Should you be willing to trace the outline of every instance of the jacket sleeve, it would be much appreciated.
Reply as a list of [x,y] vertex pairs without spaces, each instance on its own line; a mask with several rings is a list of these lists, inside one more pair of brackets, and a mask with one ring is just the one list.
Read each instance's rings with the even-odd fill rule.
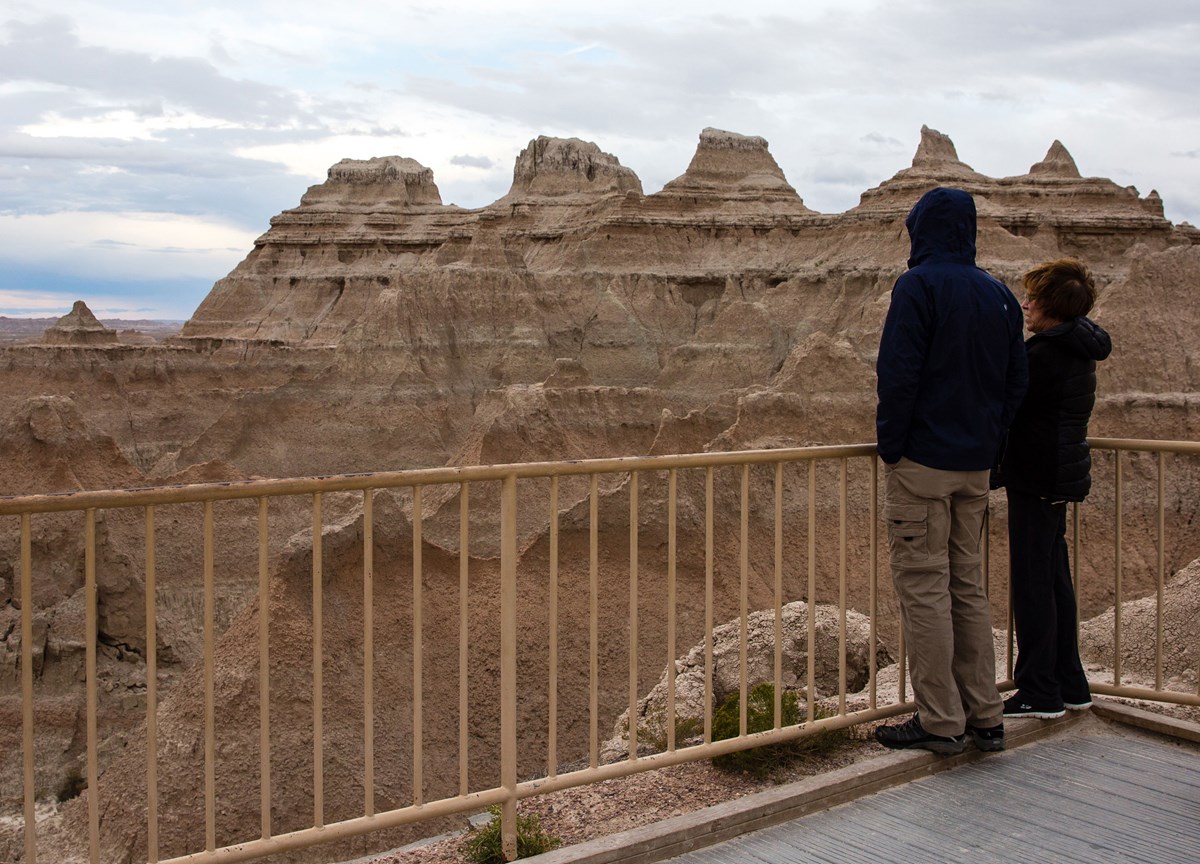
[[904,456],[919,390],[922,371],[930,343],[932,323],[921,281],[910,273],[905,273],[896,281],[882,333],[877,361],[877,450],[884,463],[893,464]]
[[1001,418],[1001,427],[1002,433],[1008,430],[1025,396],[1030,383],[1027,352],[1023,337],[1023,317],[1017,305],[1014,331],[1009,347],[1009,361],[1006,377],[1004,403]]

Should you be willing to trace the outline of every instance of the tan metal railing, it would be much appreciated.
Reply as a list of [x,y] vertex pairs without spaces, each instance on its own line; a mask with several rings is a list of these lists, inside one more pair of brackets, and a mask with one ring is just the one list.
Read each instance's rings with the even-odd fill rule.
[[[886,718],[913,709],[906,696],[903,646],[895,620],[883,620],[878,607],[878,473],[874,445],[857,445],[421,470],[0,499],[0,517],[16,516],[19,523],[22,732],[26,863],[37,861],[33,656],[33,563],[31,525],[34,514],[83,512],[86,621],[87,846],[90,862],[101,862],[101,774],[98,754],[96,513],[135,507],[144,511],[146,649],[146,842],[149,862],[242,861],[500,804],[505,854],[515,857],[516,801],[531,796]],[[204,846],[161,860],[158,763],[156,620],[156,510],[180,503],[202,504],[202,651]],[[257,556],[260,836],[219,846],[217,834],[215,650],[215,504],[239,500],[257,502]],[[1095,692],[1200,706],[1200,695],[1163,689],[1162,598],[1165,564],[1164,453],[1200,455],[1196,443],[1093,439],[1094,449],[1114,452],[1115,653],[1113,682],[1092,682]],[[312,826],[276,834],[272,823],[270,581],[269,501],[297,495],[311,499],[312,586]],[[362,494],[362,815],[325,822],[325,773],[323,498],[349,492]],[[399,488],[411,495],[412,804],[376,812],[376,743],[390,732],[375,725],[375,493]],[[424,490],[450,486],[458,492],[457,792],[428,800],[424,766],[427,723],[424,700]],[[704,722],[702,743],[686,745],[676,739],[675,675],[667,674],[666,743],[663,752],[645,753],[638,747],[637,709],[647,672],[676,662],[679,595],[677,582],[679,481],[703,473],[703,525],[690,525],[703,539]],[[472,790],[468,756],[470,741],[470,489],[499,483],[499,562],[499,739],[488,760],[499,767],[499,785]],[[1121,655],[1123,453],[1157,453],[1158,631],[1154,688],[1129,687],[1122,684]],[[618,710],[601,702],[600,478],[624,478],[628,493],[628,755],[620,761],[600,763],[600,729]],[[522,779],[518,770],[518,633],[519,509],[543,508],[548,518],[545,763]],[[586,478],[587,580],[587,742],[585,752],[564,753],[560,739],[560,521],[561,480]],[[819,597],[834,595],[839,615],[837,713],[819,720],[811,697],[802,724],[782,726],[782,613],[786,583],[808,600],[807,693],[815,694],[815,612]],[[736,542],[737,616],[740,622],[739,737],[713,741],[713,631],[717,609],[717,477],[736,472],[737,529],[721,541]],[[748,638],[752,580],[769,585],[774,614],[774,728],[752,734],[747,728]],[[850,711],[847,700],[847,618],[852,568],[865,592],[870,627],[868,707]],[[666,566],[651,573],[639,558],[642,482],[666,475]],[[665,652],[649,661],[639,641],[639,580],[665,580]],[[881,624],[898,638],[901,669],[896,699],[879,704],[875,659]],[[797,577],[798,562],[785,560],[785,536],[798,513],[804,517],[806,580]],[[818,540],[835,534],[817,529],[821,508],[836,507],[836,565],[818,556]],[[757,514],[752,468],[771,467],[769,519]],[[766,533],[774,538],[770,565],[751,565],[754,540]],[[818,496],[818,467],[828,463],[836,468],[836,496]],[[1074,555],[1080,561],[1084,534],[1078,509],[1073,517]],[[518,489],[531,481],[548,481],[548,500]],[[818,586],[817,569],[836,573],[836,589]],[[807,474],[804,493],[796,475]],[[564,623],[581,631],[581,619]],[[583,767],[562,768],[580,758]]]
[[[1091,680],[1091,691],[1099,694],[1184,705],[1200,705],[1200,669],[1196,670],[1198,679],[1195,693],[1190,693],[1166,688],[1164,684],[1164,591],[1167,574],[1168,543],[1166,525],[1167,502],[1166,455],[1200,456],[1200,443],[1135,439],[1091,438],[1090,443],[1094,451],[1111,451],[1113,460],[1113,495],[1112,526],[1114,616],[1112,682]],[[1154,682],[1152,688],[1123,684],[1123,607],[1126,600],[1123,532],[1125,527],[1124,495],[1126,486],[1124,479],[1125,453],[1152,456],[1154,461],[1155,505],[1153,509],[1155,564],[1152,575],[1152,583],[1155,611]],[[1085,553],[1080,505],[1074,505],[1072,517],[1073,535],[1073,561],[1079,561]],[[1200,664],[1200,631],[1193,630],[1193,644]],[[1193,498],[1195,486],[1176,488],[1176,494]],[[1194,552],[1181,562],[1186,565],[1195,556]],[[1074,573],[1079,579],[1079,567]]]

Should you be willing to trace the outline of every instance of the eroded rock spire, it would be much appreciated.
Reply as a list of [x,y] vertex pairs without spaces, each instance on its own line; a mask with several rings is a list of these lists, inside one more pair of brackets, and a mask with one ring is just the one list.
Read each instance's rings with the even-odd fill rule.
[[1051,177],[1062,177],[1079,178],[1081,175],[1073,158],[1062,143],[1056,139],[1052,144],[1043,160],[1031,166],[1029,174]]
[[743,199],[758,199],[780,202],[806,211],[800,198],[769,151],[767,141],[759,136],[749,136],[709,127],[702,130],[697,150],[683,175],[665,184],[663,193],[668,196],[729,197]]
[[930,167],[947,163],[954,163],[965,165],[958,157],[954,143],[948,136],[923,124],[921,131],[921,140],[912,162],[912,167]]
[[42,341],[46,344],[68,344],[85,345],[114,344],[118,342],[118,334],[100,322],[91,311],[83,300],[76,300],[73,305],[71,312],[59,318],[55,324],[44,331]]

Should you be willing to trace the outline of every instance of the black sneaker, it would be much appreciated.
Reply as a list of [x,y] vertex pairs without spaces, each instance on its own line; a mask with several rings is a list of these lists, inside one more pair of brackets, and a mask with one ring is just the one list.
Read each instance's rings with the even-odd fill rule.
[[982,751],[1002,751],[1005,747],[1003,722],[990,727],[976,727],[968,724],[966,728],[968,733],[972,738],[977,748]]
[[1065,715],[1065,709],[1061,703],[1057,706],[1041,705],[1033,704],[1017,693],[1004,701],[1003,717],[1008,718],[1024,718],[1055,719]]
[[912,748],[925,749],[941,755],[954,755],[963,752],[966,746],[966,735],[942,736],[926,732],[921,725],[917,714],[915,714],[903,724],[891,726],[880,726],[875,729],[875,738],[882,745],[891,749],[907,749]]

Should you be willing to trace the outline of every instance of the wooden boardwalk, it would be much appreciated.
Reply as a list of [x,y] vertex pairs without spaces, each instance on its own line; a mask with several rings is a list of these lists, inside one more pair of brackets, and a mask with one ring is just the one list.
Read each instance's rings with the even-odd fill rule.
[[967,862],[971,864],[1021,864],[1025,862],[1196,864],[1200,861],[1200,752],[1150,737],[1066,737],[1034,743],[864,797],[823,811],[669,859],[674,864],[782,864],[818,862],[833,864],[879,864],[883,862]]

